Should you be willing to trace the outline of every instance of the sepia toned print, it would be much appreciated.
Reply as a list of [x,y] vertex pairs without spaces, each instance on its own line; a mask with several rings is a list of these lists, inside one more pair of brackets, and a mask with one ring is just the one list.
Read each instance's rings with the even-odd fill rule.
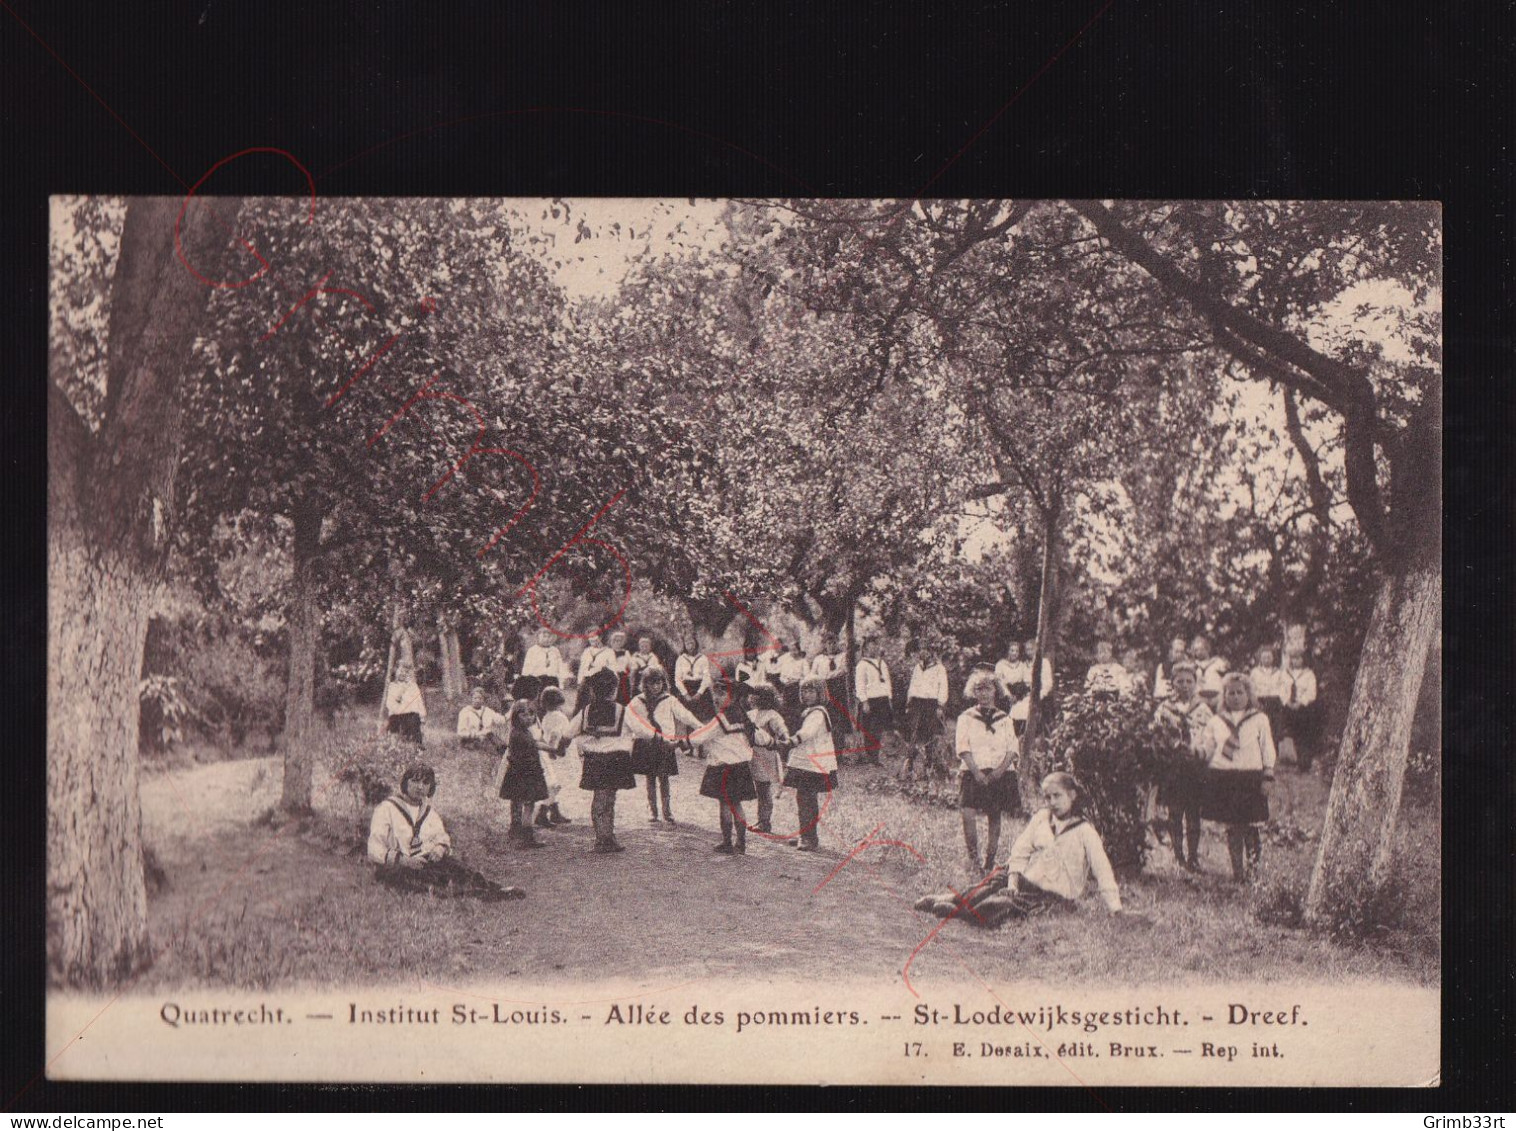
[[221,198],[54,198],[52,202],[49,455],[49,1074],[72,1079],[1320,1085],[1432,1083],[1438,1071],[1441,458],[1441,213],[1428,203],[1213,202]]

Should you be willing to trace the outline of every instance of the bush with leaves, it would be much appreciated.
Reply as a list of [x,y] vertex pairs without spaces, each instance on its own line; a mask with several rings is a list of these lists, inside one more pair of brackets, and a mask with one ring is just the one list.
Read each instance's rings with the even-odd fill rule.
[[1148,784],[1162,780],[1169,767],[1186,752],[1173,731],[1154,722],[1154,703],[1146,697],[1091,695],[1075,693],[1063,697],[1059,716],[1046,733],[1041,773],[1060,770],[1072,773],[1085,787],[1087,816],[1099,832],[1114,869],[1129,876],[1141,870],[1146,860],[1147,830],[1143,817],[1145,793]]
[[401,775],[407,766],[422,759],[415,745],[388,733],[378,734],[356,732],[343,737],[329,753],[336,779],[351,788],[357,808],[364,810],[378,804],[398,789]]
[[139,749],[143,752],[162,752],[182,739],[186,725],[198,718],[197,713],[185,695],[179,679],[171,676],[149,675],[139,684],[139,697],[141,708],[139,718]]

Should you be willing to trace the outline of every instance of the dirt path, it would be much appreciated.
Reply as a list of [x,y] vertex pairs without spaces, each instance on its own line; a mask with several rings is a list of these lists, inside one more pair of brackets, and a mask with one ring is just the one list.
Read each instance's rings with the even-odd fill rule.
[[[499,979],[504,983],[628,976],[677,982],[712,977],[901,980],[906,967],[914,985],[1026,977],[1169,981],[1225,971],[1239,961],[1260,977],[1395,975],[1296,932],[1259,927],[1220,877],[1196,881],[1163,867],[1124,894],[1136,917],[1113,921],[1092,905],[1074,917],[987,933],[953,922],[927,943],[939,921],[910,909],[927,882],[869,852],[838,869],[848,848],[870,829],[881,799],[860,789],[860,770],[845,778],[822,832],[823,852],[808,854],[752,834],[746,857],[716,855],[717,803],[697,795],[702,764],[687,759],[673,786],[677,827],[649,824],[643,791],[622,792],[616,813],[624,854],[593,855],[586,792],[567,790],[563,808],[574,823],[539,833],[548,847],[528,852],[508,847],[494,802],[479,802],[490,771],[483,755],[438,757],[443,784],[436,799],[463,860],[492,878],[527,890],[527,900],[500,904],[398,896],[375,884],[363,859],[292,826],[276,831],[250,822],[278,799],[279,765],[271,759],[216,764],[150,777],[143,783],[145,830],[168,879],[149,907],[160,957],[148,980],[166,985],[329,985],[410,977]],[[957,814],[934,810],[911,835],[941,852],[956,850]],[[785,831],[796,821],[792,796],[775,807],[775,828]],[[355,845],[358,815],[349,808],[344,828]],[[332,792],[332,809],[343,810],[341,792]]]

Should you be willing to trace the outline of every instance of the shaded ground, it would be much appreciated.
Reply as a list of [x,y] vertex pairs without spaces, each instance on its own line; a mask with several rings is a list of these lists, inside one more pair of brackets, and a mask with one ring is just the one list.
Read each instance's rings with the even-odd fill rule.
[[[160,955],[140,986],[236,985],[249,987],[381,983],[400,977],[495,979],[503,983],[641,975],[677,981],[736,973],[898,979],[908,960],[915,985],[967,976],[1107,980],[1124,983],[1248,979],[1437,981],[1436,928],[1374,947],[1342,947],[1303,932],[1261,925],[1250,916],[1246,898],[1226,879],[1225,846],[1210,828],[1203,848],[1208,875],[1196,878],[1172,868],[1158,851],[1146,877],[1122,891],[1132,917],[1109,920],[1094,899],[1076,916],[983,932],[952,922],[911,959],[938,921],[909,909],[917,894],[963,881],[958,814],[866,789],[878,770],[849,767],[822,824],[823,852],[808,855],[752,835],[746,858],[715,855],[716,803],[697,795],[701,764],[684,758],[673,796],[679,827],[649,825],[642,791],[621,793],[617,830],[628,851],[616,856],[591,855],[587,793],[569,789],[563,809],[575,823],[540,833],[548,848],[520,852],[504,842],[504,805],[488,797],[491,758],[443,744],[428,750],[440,776],[437,804],[465,861],[497,880],[525,888],[527,900],[500,904],[399,896],[376,885],[355,846],[366,820],[345,789],[317,773],[317,820],[278,829],[254,822],[279,798],[278,759],[227,762],[149,775],[143,785],[145,834],[167,883],[150,901],[151,930]],[[1326,786],[1284,770],[1276,810],[1304,828],[1318,825]],[[1304,876],[1315,849],[1310,842],[1265,847],[1266,873]],[[903,850],[870,850],[827,880],[848,849],[883,822],[879,834],[906,840],[927,859],[923,865]],[[776,829],[794,825],[793,796],[776,807]],[[1410,820],[1408,835],[1436,848],[1435,831]]]

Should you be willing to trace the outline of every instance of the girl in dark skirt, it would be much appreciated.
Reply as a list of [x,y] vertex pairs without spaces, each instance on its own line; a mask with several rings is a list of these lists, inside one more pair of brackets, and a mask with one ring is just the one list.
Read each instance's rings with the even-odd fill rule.
[[1213,714],[1198,694],[1198,674],[1194,664],[1185,659],[1171,664],[1166,678],[1172,695],[1158,705],[1154,717],[1158,723],[1169,728],[1184,749],[1170,763],[1159,786],[1158,802],[1167,809],[1169,838],[1177,863],[1188,871],[1199,871],[1199,846],[1201,835],[1201,817],[1208,750],[1205,735]]
[[1265,783],[1273,780],[1276,754],[1268,717],[1259,709],[1249,676],[1232,672],[1222,681],[1220,710],[1207,726],[1204,740],[1209,753],[1202,807],[1203,818],[1225,824],[1234,878],[1241,883],[1256,879],[1261,856],[1261,825],[1270,818]]
[[700,652],[698,637],[692,633],[685,642],[684,649],[675,661],[673,690],[685,707],[704,722],[711,718],[706,696],[712,683],[712,666],[710,660]]
[[630,757],[636,735],[626,721],[626,708],[615,701],[619,680],[617,672],[603,668],[589,676],[582,687],[582,705],[573,718],[564,737],[571,741],[577,738],[583,762],[580,787],[593,793],[591,817],[596,839],[593,851],[597,853],[616,853],[625,850],[614,837],[614,810],[617,790],[636,788]]
[[1272,647],[1265,645],[1259,648],[1255,655],[1256,663],[1249,673],[1258,707],[1267,715],[1276,744],[1282,734],[1281,710],[1282,706],[1283,672],[1276,662],[1276,653]]
[[1011,918],[1024,919],[1072,911],[1093,880],[1109,913],[1121,913],[1120,891],[1100,836],[1083,815],[1083,789],[1071,775],[1057,771],[1043,779],[1042,794],[1046,806],[1035,813],[1014,844],[1003,872],[997,869],[991,877],[962,896],[953,891],[923,897],[913,906],[941,917],[959,917],[973,925],[993,928]]
[[[1016,769],[1019,746],[1009,715],[995,706],[997,684],[993,673],[982,673],[971,681],[970,689],[978,705],[964,712],[958,719],[954,745],[961,763],[959,807],[961,811],[964,840],[972,874],[983,874],[992,871],[999,844],[1003,814],[1020,812],[1019,791]],[[978,853],[977,818],[982,812],[987,818],[987,852],[981,860]]]
[[536,838],[530,820],[535,804],[549,798],[549,790],[542,765],[536,706],[530,699],[516,701],[511,710],[508,744],[499,795],[510,803],[509,839],[520,848],[542,848],[542,842]]
[[907,756],[902,764],[901,776],[908,779],[914,777],[916,759],[921,758],[925,775],[931,777],[936,767],[934,753],[943,732],[944,712],[948,697],[948,679],[946,671],[935,650],[929,646],[923,648],[912,671],[907,690],[906,709],[906,739],[909,744]]
[[670,806],[670,778],[679,774],[676,750],[679,744],[688,744],[691,735],[702,729],[703,723],[674,697],[668,694],[667,679],[662,669],[654,669],[643,675],[641,693],[628,705],[628,722],[636,733],[632,754],[633,772],[646,775],[647,795],[650,823],[660,823],[658,796],[661,789],[662,805],[662,821],[675,825]]
[[798,836],[788,842],[802,851],[816,851],[819,847],[820,795],[829,794],[838,787],[837,758],[829,712],[822,704],[827,692],[824,679],[809,677],[801,682],[799,691],[802,715],[786,764],[782,786],[796,789],[799,827]]
[[714,716],[712,728],[703,736],[708,765],[702,780],[700,794],[718,801],[722,841],[714,847],[716,852],[728,855],[745,854],[747,825],[742,804],[758,797],[752,771],[751,725],[747,717],[748,685],[732,683],[731,687],[732,703]]
[[1281,699],[1281,755],[1286,759],[1293,757],[1300,772],[1309,773],[1320,739],[1320,719],[1317,681],[1314,672],[1308,667],[1304,653],[1298,650],[1288,653],[1280,681]]
[[418,747],[424,746],[422,723],[427,713],[421,691],[415,680],[414,669],[409,663],[402,661],[396,665],[394,677],[387,690],[385,704],[387,720],[386,727],[388,733],[395,734]]
[[877,764],[881,762],[880,752],[883,733],[893,728],[894,723],[892,679],[888,666],[881,656],[877,642],[871,638],[863,642],[862,655],[855,669],[854,693],[859,705],[858,729],[863,732],[865,744],[872,748],[863,756]]

